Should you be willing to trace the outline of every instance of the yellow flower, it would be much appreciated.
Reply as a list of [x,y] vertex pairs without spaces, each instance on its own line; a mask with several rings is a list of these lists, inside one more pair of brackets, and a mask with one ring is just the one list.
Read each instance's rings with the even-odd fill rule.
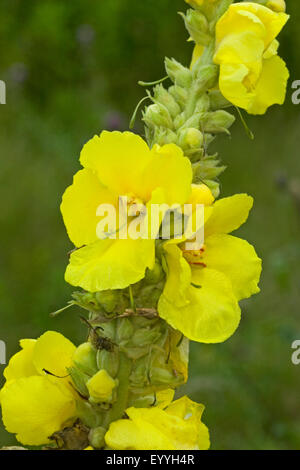
[[96,136],[85,145],[81,153],[80,161],[84,168],[75,175],[73,184],[66,190],[61,206],[61,210],[70,239],[79,249],[72,253],[66,272],[66,281],[73,285],[81,287],[88,291],[93,292],[110,289],[122,289],[142,279],[147,268],[153,267],[155,260],[155,241],[151,239],[98,239],[96,229],[101,218],[95,214],[100,204],[111,204],[118,210],[120,197],[127,196],[130,203],[142,203],[148,207],[152,204],[183,204],[189,196],[192,177],[191,163],[183,154],[180,148],[173,144],[160,147],[156,145],[151,151],[142,138],[132,133],[109,132],[103,131],[100,137]]
[[220,65],[219,87],[225,98],[235,105],[246,110],[251,114],[264,114],[269,106],[276,104],[283,104],[285,98],[287,81],[289,73],[283,60],[277,55],[278,43],[276,38],[290,16],[282,12],[277,13],[268,8],[258,4],[249,2],[232,4],[218,22],[216,28],[216,51],[213,62]]
[[6,382],[0,393],[0,399],[3,422],[8,432],[15,433],[18,441],[25,445],[40,445],[47,444],[51,435],[62,428],[67,421],[75,416],[76,408],[76,396],[69,384],[67,378],[59,378],[68,375],[67,368],[71,366],[75,346],[68,340],[58,333],[49,331],[42,335],[38,340],[28,339],[20,341],[22,350],[13,356],[4,372]]
[[[167,280],[158,305],[159,314],[174,328],[180,331],[191,340],[207,343],[215,343],[224,341],[232,335],[238,326],[240,319],[239,301],[259,292],[258,284],[261,271],[261,261],[257,256],[253,247],[241,239],[228,234],[240,227],[246,220],[254,201],[249,195],[240,194],[222,199],[206,207],[204,221],[205,238],[203,247],[196,251],[187,251],[185,243],[181,240],[168,240],[164,245],[165,256],[167,265]],[[201,190],[198,194],[198,203],[207,204],[207,195],[201,196]]]
[[105,436],[106,443],[111,449],[118,450],[204,450],[208,449],[210,445],[208,428],[201,421],[202,414],[204,410],[204,406],[193,402],[186,397],[184,397],[170,404],[164,410],[158,407],[146,408],[130,408],[125,411],[130,419],[124,419],[113,422]]

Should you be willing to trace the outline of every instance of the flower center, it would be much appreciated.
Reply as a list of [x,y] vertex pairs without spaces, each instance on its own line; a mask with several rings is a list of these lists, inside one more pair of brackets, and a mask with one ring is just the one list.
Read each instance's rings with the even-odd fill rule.
[[129,217],[136,217],[145,212],[146,208],[143,201],[132,193],[128,193],[123,196],[119,196],[121,200],[124,205],[124,209]]
[[205,251],[205,245],[198,250],[187,250],[183,248],[182,249],[184,258],[190,265],[194,266],[207,267],[203,260],[203,255]]

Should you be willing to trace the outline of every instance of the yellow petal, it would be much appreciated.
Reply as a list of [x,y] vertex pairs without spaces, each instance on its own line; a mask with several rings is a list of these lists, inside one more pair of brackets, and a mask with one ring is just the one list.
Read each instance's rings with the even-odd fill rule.
[[257,16],[264,25],[266,29],[265,41],[266,46],[267,48],[280,32],[289,19],[289,15],[281,12],[279,13],[275,12],[264,6],[251,2],[245,2],[237,4],[230,6],[240,5],[236,8],[241,12],[250,12]]
[[96,136],[87,143],[83,148],[80,158],[81,164],[86,168],[93,170],[97,175],[102,184],[119,195],[125,195],[132,192],[136,195],[136,187],[141,177],[141,175],[145,167],[150,160],[150,151],[146,143],[142,138],[135,134],[130,132],[121,133],[116,131],[112,132],[102,131],[100,137]]
[[222,233],[229,233],[239,228],[247,219],[250,211],[253,205],[253,198],[245,194],[238,194],[233,196],[221,199],[215,202],[212,213],[205,225],[205,241],[211,234]]
[[246,30],[238,34],[230,34],[223,39],[217,49],[214,58],[214,62],[218,64],[244,64],[251,68],[256,64],[260,62],[265,46],[264,41],[252,32]]
[[175,394],[175,390],[171,389],[167,389],[160,391],[156,392],[156,399],[155,406],[162,409],[166,408],[171,403],[173,399]]
[[37,341],[34,350],[33,362],[37,370],[40,374],[44,374],[45,370],[54,375],[60,377],[68,375],[67,368],[71,367],[73,355],[76,349],[76,347],[66,338],[62,334],[52,331],[46,331]]
[[217,23],[216,31],[217,45],[226,36],[233,33],[238,33],[244,31],[251,31],[257,36],[264,39],[265,47],[268,47],[273,40],[277,36],[288,20],[289,16],[284,13],[277,13],[264,6],[251,2],[238,3],[232,4],[226,12]]
[[247,77],[250,72],[249,68],[245,64],[241,63],[242,64],[221,64],[220,68],[220,72],[219,83],[220,90],[224,97],[233,104],[243,109],[248,109],[252,100],[254,96],[254,92],[248,89],[245,85],[244,81]]
[[166,254],[167,270],[167,278],[164,290],[164,296],[171,301],[178,307],[186,305],[189,301],[187,291],[191,282],[191,268],[184,258],[182,250],[174,243],[167,243],[164,244],[164,249]]
[[8,365],[5,370],[3,374],[7,381],[12,381],[23,377],[27,377],[37,375],[37,371],[33,364],[33,352],[36,344],[36,340],[32,339],[21,340],[20,342],[22,350],[15,354],[10,360]]
[[263,66],[261,75],[256,87],[253,99],[247,109],[250,114],[263,114],[266,112],[267,108],[274,104],[283,104],[285,99],[286,93],[287,83],[289,76],[289,72],[284,61],[276,55],[263,61]]
[[191,70],[197,61],[202,55],[204,50],[204,46],[196,44],[193,51],[192,58],[190,66]]
[[189,304],[182,307],[177,307],[174,302],[166,297],[163,293],[159,300],[158,307],[159,314],[163,318],[174,328],[182,332],[185,336],[194,341],[209,343],[216,343],[224,341],[230,337],[238,327],[240,320],[240,309],[232,289],[232,285],[229,279],[221,272],[206,268],[194,268],[192,271],[192,283],[188,291]]
[[[155,426],[150,423],[145,422],[141,420],[137,420],[133,421],[129,420],[119,420],[111,423],[108,431],[105,436],[105,440],[108,447],[115,450],[176,450],[170,439],[161,432],[159,432]],[[153,418],[158,419],[154,415]]]
[[140,178],[137,190],[137,194],[143,201],[150,201],[152,193],[157,187],[163,190],[165,202],[170,205],[175,204],[184,204],[188,199],[191,193],[192,173],[192,167],[189,159],[185,157],[181,149],[174,144],[171,144],[160,147],[157,145],[151,150],[151,159]]
[[2,408],[2,416],[4,424],[8,432],[16,434],[18,441],[25,445],[39,446],[49,442],[49,436],[63,427],[64,423],[75,415],[75,402],[67,388],[60,387],[44,377],[35,376],[26,378],[19,379],[7,385],[3,391],[1,404]]
[[116,386],[116,381],[108,374],[106,370],[102,369],[97,372],[86,384],[90,395],[94,400],[100,403],[103,402],[110,401],[113,391]]
[[154,264],[155,258],[154,252],[155,248],[154,240],[144,240],[140,239],[136,240],[127,239],[123,240],[115,240],[108,239],[99,241],[73,252],[70,258],[70,262],[67,268],[65,276],[66,281],[72,285],[81,287],[90,292],[112,289],[122,289],[138,281],[143,278],[147,267],[152,268]]
[[74,177],[73,184],[66,189],[62,199],[61,210],[70,240],[78,247],[91,243],[97,240],[96,227],[101,218],[96,215],[97,209],[100,204],[111,204],[116,207],[119,198],[102,185],[95,173],[88,169],[84,169],[76,173]]
[[[130,419],[117,421],[111,424],[105,438],[107,444],[111,449],[130,450],[192,450],[207,449],[209,446],[209,437],[207,428],[201,421],[201,416],[203,409],[203,405],[198,405],[185,398],[183,398],[172,404],[164,411],[156,407],[148,409],[144,408],[130,408],[125,411]],[[198,406],[201,411],[196,410]]]
[[263,57],[264,59],[268,59],[272,57],[277,54],[279,46],[280,45],[278,40],[274,39],[268,48],[264,53]]
[[190,197],[188,201],[186,202],[189,204],[202,204],[206,206],[210,206],[214,201],[214,197],[210,189],[204,184],[198,184],[200,185],[193,184],[192,187],[192,192]]
[[261,272],[261,261],[258,257],[253,247],[246,241],[239,238],[228,235],[217,234],[219,235],[213,235],[207,238],[205,244],[205,250],[203,256],[203,261],[207,267],[224,273],[231,281],[234,293],[238,300],[249,297],[254,294],[259,292],[258,284]]

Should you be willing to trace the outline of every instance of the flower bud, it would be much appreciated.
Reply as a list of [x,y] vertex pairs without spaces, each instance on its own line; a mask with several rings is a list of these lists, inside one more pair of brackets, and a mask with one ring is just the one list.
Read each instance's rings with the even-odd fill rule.
[[130,343],[135,347],[136,346],[141,346],[139,345],[147,346],[157,341],[161,335],[160,327],[158,325],[158,328],[147,329],[147,328],[143,329],[140,329],[135,331]]
[[286,5],[284,0],[268,0],[266,4],[266,6],[276,12],[285,12],[286,10]]
[[215,199],[217,199],[219,197],[220,193],[220,188],[219,183],[215,182],[217,181],[209,180],[204,180],[204,183],[208,186],[212,193]]
[[82,396],[87,397],[89,396],[88,390],[86,386],[86,383],[89,379],[91,377],[80,370],[76,367],[70,367],[69,369],[68,367],[68,372],[76,389]]
[[210,109],[210,101],[209,97],[207,93],[204,93],[198,100],[196,105],[195,112],[195,113],[199,113],[206,112]]
[[202,181],[205,179],[212,180],[218,177],[226,168],[225,166],[219,166],[219,162],[215,157],[211,157],[211,158],[204,159],[201,161],[199,161],[193,165],[193,169],[194,179],[197,181]]
[[100,312],[111,313],[116,309],[122,308],[122,298],[119,291],[108,290],[95,293],[83,292],[74,292],[72,296],[77,304],[83,308],[90,311]]
[[176,378],[172,372],[166,369],[154,367],[151,370],[151,383],[157,385],[155,384],[167,385],[167,384],[171,387],[174,382],[176,382]]
[[80,370],[86,374],[91,375],[97,372],[96,353],[95,349],[89,341],[80,345],[76,350],[73,356],[73,361]]
[[156,126],[160,127],[171,128],[173,127],[173,123],[169,112],[167,108],[161,104],[156,103],[147,107],[146,110],[143,115],[143,119],[149,127],[153,127],[155,128]]
[[90,401],[94,403],[105,403],[113,401],[113,392],[117,385],[117,381],[110,376],[106,370],[102,369],[95,374],[91,379],[90,378],[86,384],[88,389],[90,397]]
[[186,122],[186,117],[184,112],[183,112],[177,116],[174,120],[174,125],[176,129],[178,129],[183,126]]
[[191,37],[196,43],[204,46],[208,45],[211,40],[211,36],[209,34],[209,27],[208,22],[204,14],[199,11],[195,10],[189,9],[186,15],[182,14],[186,27]]
[[202,121],[204,128],[205,132],[212,133],[220,133],[224,132],[230,134],[228,130],[235,121],[235,117],[227,112],[223,110],[219,110],[214,112],[208,113],[203,117]]
[[123,318],[119,320],[117,330],[117,334],[116,338],[118,343],[125,342],[131,338],[134,332],[134,329],[132,323],[129,319],[125,318]]
[[222,94],[219,90],[214,90],[210,91],[208,96],[210,101],[210,106],[213,111],[223,109],[221,108],[226,108],[233,105],[222,95]]
[[103,427],[99,426],[90,430],[89,437],[89,441],[92,447],[96,449],[100,449],[104,447],[105,445],[105,441],[104,437],[107,431],[108,430]]
[[104,349],[97,351],[97,357],[96,355],[98,369],[105,369],[111,376],[115,378],[118,372],[119,366],[119,362],[118,353],[117,351],[113,351],[111,352]]
[[194,128],[198,128],[199,126],[201,116],[202,118],[202,113],[194,113],[189,119],[184,122],[183,126],[180,127],[183,129]]
[[179,145],[184,149],[197,148],[201,148],[203,144],[203,135],[201,131],[195,128],[189,128],[181,131],[180,130],[179,139]]
[[188,95],[188,94],[185,88],[183,88],[178,85],[173,85],[175,86],[172,86],[168,89],[169,93],[173,96],[176,101],[180,106],[182,108],[184,108],[185,107]]
[[189,88],[192,82],[192,74],[190,70],[182,65],[177,61],[174,59],[165,58],[165,64],[166,70],[168,75],[175,84],[185,88]]
[[108,290],[104,291],[98,292],[95,295],[96,299],[98,302],[104,309],[107,313],[111,313],[115,310],[116,306],[118,303],[119,297],[117,292],[112,290]]
[[156,127],[155,130],[154,136],[154,140],[157,144],[161,146],[172,143],[177,143],[177,137],[176,133],[169,129],[159,127]]
[[156,86],[154,90],[154,96],[155,102],[157,102],[165,106],[168,110],[170,114],[173,118],[177,116],[180,112],[180,107],[177,103],[172,95],[160,84],[160,85]]
[[197,75],[199,89],[203,89],[204,90],[213,88],[217,83],[218,76],[219,72],[219,70],[218,66],[214,64],[209,64],[211,65],[203,65],[198,68],[196,72],[196,77]]
[[136,408],[149,408],[155,404],[155,394],[148,394],[150,395],[142,396],[141,396],[133,400],[131,405],[129,406],[133,406]]

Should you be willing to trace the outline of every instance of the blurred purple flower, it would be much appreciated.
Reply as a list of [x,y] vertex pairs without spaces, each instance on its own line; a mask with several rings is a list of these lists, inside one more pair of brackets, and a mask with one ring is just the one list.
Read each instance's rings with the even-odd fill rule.
[[14,83],[16,85],[20,85],[24,83],[27,80],[28,76],[28,69],[25,63],[14,63],[8,68],[7,73],[10,81]]
[[90,45],[93,41],[95,37],[95,31],[93,27],[91,25],[87,24],[82,24],[77,28],[76,32],[76,36],[77,40],[81,45],[86,46]]
[[104,116],[104,120],[105,128],[110,131],[117,130],[121,131],[127,128],[126,121],[123,115],[118,111],[114,110],[109,112]]

